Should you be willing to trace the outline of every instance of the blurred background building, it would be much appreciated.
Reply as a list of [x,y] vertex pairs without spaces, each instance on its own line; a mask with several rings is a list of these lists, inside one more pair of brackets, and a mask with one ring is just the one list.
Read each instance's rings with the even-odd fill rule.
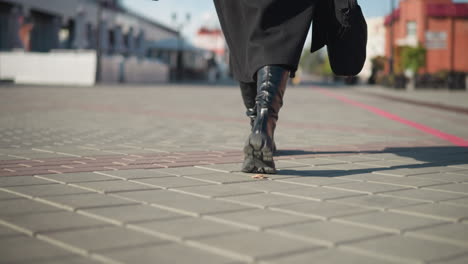
[[385,18],[386,35],[385,48],[385,56],[389,59],[385,66],[385,72],[395,76],[402,75],[417,82],[413,85],[424,87],[433,86],[438,87],[447,86],[462,89],[466,88],[466,74],[468,70],[468,3],[455,3],[451,0],[402,0],[398,8]]
[[360,72],[360,77],[364,80],[369,79],[372,75],[372,59],[381,56],[385,56],[385,34],[384,17],[374,17],[366,19],[368,27],[368,33],[367,54],[367,58],[363,69],[361,73]]
[[117,0],[0,0],[0,79],[27,84],[51,84],[92,85],[97,82],[108,83],[148,83],[208,78],[207,69],[213,66],[211,51],[202,47],[196,47],[186,42],[181,35],[178,27],[169,27],[128,10]]
[[[219,24],[212,0],[185,1],[115,0],[0,0],[0,81],[10,81],[22,84],[42,84],[93,85],[97,83],[137,83],[209,81],[214,82],[229,79],[229,51]],[[310,35],[305,46],[297,77],[292,83],[310,81],[344,81],[349,84],[362,83],[376,84],[397,88],[404,88],[408,86],[465,89],[468,69],[468,0],[359,0],[367,17],[368,33],[367,62],[358,78],[338,78],[332,74],[325,49],[310,55]]]
[[194,45],[200,48],[208,50],[211,52],[210,61],[210,66],[208,76],[209,81],[213,82],[227,77],[226,75],[229,71],[228,65],[229,59],[229,53],[225,39],[222,31],[219,27],[213,28],[205,27],[201,27],[194,38]]

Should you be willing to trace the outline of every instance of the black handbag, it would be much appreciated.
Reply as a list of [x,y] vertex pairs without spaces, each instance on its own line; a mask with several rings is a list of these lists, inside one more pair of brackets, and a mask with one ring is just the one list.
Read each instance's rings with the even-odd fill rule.
[[314,52],[322,47],[326,45],[330,62],[330,66],[335,74],[341,76],[354,76],[360,73],[364,65],[366,58],[367,34],[367,24],[361,9],[356,0],[321,0],[316,10],[316,15],[314,16],[312,42],[313,40],[311,51]]

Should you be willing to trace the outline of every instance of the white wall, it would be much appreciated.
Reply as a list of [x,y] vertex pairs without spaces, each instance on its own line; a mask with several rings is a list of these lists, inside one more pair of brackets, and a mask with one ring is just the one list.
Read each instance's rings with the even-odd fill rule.
[[371,73],[372,64],[371,63],[371,59],[376,56],[385,56],[385,36],[384,17],[377,17],[375,18],[370,18],[366,19],[368,27],[368,33],[367,54],[367,58],[363,69],[360,76],[366,80],[370,77]]
[[[94,51],[64,52],[60,51],[56,51],[48,53],[37,53],[17,51],[18,52],[0,52],[0,80],[11,80],[18,84],[55,85],[66,85],[91,86],[95,84],[96,64],[96,55]],[[140,60],[135,57],[128,58],[118,55],[113,56],[103,56],[101,62],[101,81],[104,83],[118,83],[122,81],[126,83],[148,83],[169,82],[169,67],[159,61],[144,59]]]
[[96,61],[96,55],[94,51],[38,53],[17,51],[19,52],[0,52],[0,79],[5,79],[12,80],[18,84],[64,85],[70,85],[89,86],[95,84]]

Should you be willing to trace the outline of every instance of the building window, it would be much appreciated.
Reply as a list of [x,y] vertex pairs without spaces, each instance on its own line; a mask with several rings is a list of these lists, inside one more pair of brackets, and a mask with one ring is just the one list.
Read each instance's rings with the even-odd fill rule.
[[407,36],[411,36],[410,37],[418,35],[417,34],[417,23],[414,21],[408,21],[406,25],[406,28]]

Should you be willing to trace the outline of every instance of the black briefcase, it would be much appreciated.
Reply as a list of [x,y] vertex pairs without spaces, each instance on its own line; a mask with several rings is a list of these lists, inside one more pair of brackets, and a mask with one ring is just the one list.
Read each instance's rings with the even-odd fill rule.
[[328,54],[332,70],[336,75],[343,76],[354,76],[360,73],[364,65],[366,58],[367,34],[367,24],[361,9],[355,0],[333,0],[329,1],[318,1],[322,3],[316,10],[320,12],[314,16],[314,26],[312,52],[324,45],[327,45]]

